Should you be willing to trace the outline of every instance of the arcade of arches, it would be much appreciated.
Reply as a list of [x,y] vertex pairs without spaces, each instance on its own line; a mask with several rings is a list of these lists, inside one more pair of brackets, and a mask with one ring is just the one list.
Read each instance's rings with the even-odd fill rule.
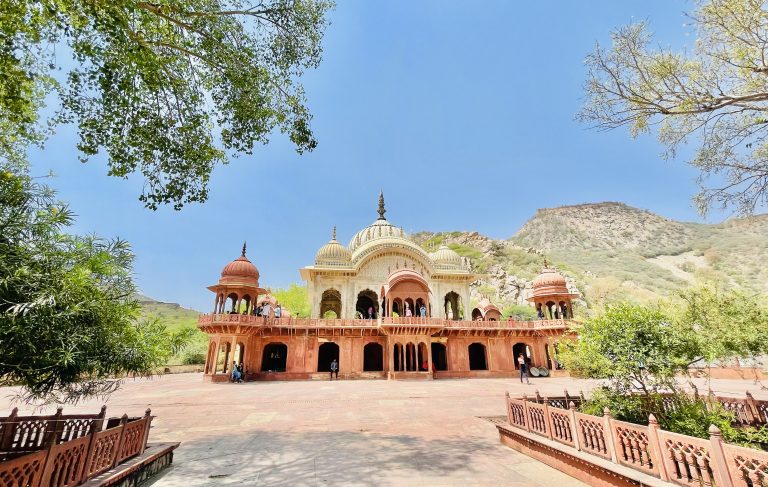
[[246,256],[245,245],[240,257],[224,267],[218,284],[208,287],[215,295],[213,313],[200,316],[197,326],[210,336],[205,371],[206,380],[227,381],[235,364],[242,365],[246,380],[268,380],[326,378],[331,362],[338,360],[340,378],[408,378],[509,377],[518,374],[516,357],[522,354],[530,365],[558,369],[553,344],[568,329],[574,295],[570,292],[562,275],[547,266],[533,284],[533,294],[529,299],[539,315],[539,320],[531,322],[503,320],[499,309],[485,296],[475,308],[469,308],[469,285],[478,278],[467,261],[445,245],[431,253],[425,251],[385,218],[384,200],[380,195],[377,221],[353,235],[348,247],[338,243],[335,228],[331,240],[317,251],[314,265],[301,268],[301,275],[307,283],[311,309],[310,317],[291,317],[286,309],[280,318],[255,316],[254,308],[269,294],[259,286],[259,271]]

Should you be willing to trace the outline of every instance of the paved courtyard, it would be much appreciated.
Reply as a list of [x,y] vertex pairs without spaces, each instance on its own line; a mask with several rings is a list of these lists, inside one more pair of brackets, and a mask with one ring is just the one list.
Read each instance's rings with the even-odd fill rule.
[[[139,415],[149,406],[156,416],[149,441],[182,441],[172,467],[151,484],[156,487],[183,487],[236,485],[293,486],[312,485],[515,486],[575,486],[584,484],[501,445],[494,426],[482,417],[504,415],[503,394],[508,389],[513,395],[538,390],[544,395],[590,389],[592,382],[563,378],[538,379],[533,386],[525,386],[512,379],[492,379],[420,381],[340,381],[262,382],[239,384],[204,384],[201,374],[181,374],[129,381],[107,401],[110,415]],[[713,390],[742,395],[747,388],[758,397],[767,395],[750,381],[713,381]],[[103,402],[96,400],[69,407],[65,411],[96,411]],[[7,397],[13,389],[0,390],[3,409],[9,408]]]

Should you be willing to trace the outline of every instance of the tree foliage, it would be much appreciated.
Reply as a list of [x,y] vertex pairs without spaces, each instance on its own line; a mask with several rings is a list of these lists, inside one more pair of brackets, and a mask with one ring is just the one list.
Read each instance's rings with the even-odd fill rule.
[[612,34],[612,47],[606,50],[598,44],[594,52],[587,57],[586,103],[579,114],[581,120],[603,129],[628,126],[633,137],[656,128],[659,141],[665,146],[664,157],[674,157],[681,146],[693,139],[698,138],[698,147],[691,163],[700,170],[701,191],[695,199],[702,214],[714,205],[734,207],[745,214],[768,202],[768,64],[766,52],[768,41],[768,11],[763,0],[709,0],[701,3],[691,18],[699,37],[691,52],[653,46],[647,24],[643,22],[621,27]]
[[254,4],[238,0],[182,0],[151,2],[128,0],[97,1],[67,0],[6,0],[0,7],[0,159],[20,159],[29,143],[41,143],[49,131],[38,118],[46,94],[57,93],[61,107],[50,123],[73,122],[79,127],[79,147],[84,161],[103,150],[108,155],[109,175],[125,178],[137,172],[146,180],[141,199],[149,209],[171,203],[177,210],[187,203],[207,200],[207,182],[214,166],[226,162],[227,154],[251,153],[255,145],[264,144],[276,129],[288,134],[299,153],[316,147],[302,86],[297,81],[305,69],[316,67],[321,60],[321,40],[327,23],[325,16],[332,3],[326,0],[264,0]]
[[119,385],[118,377],[128,374],[148,374],[171,354],[180,350],[189,340],[189,332],[170,334],[157,320],[140,320],[131,273],[133,256],[127,243],[121,240],[105,240],[94,236],[78,237],[63,232],[73,221],[72,212],[64,205],[55,201],[53,192],[24,175],[3,169],[0,173],[0,385],[22,385],[27,399],[50,401],[76,401],[81,397],[108,393]]
[[294,317],[310,317],[311,309],[306,286],[299,285],[295,283],[291,283],[289,287],[285,289],[278,288],[271,293],[281,305],[283,309],[290,311]]
[[620,394],[639,392],[646,394],[677,390],[676,376],[687,374],[690,366],[704,367],[741,358],[756,359],[768,353],[768,309],[754,297],[735,290],[724,291],[716,288],[700,287],[680,292],[677,300],[663,303],[642,305],[625,303],[607,305],[605,312],[589,319],[577,330],[578,339],[561,344],[562,351],[561,358],[568,368],[588,377],[606,379],[611,389]]

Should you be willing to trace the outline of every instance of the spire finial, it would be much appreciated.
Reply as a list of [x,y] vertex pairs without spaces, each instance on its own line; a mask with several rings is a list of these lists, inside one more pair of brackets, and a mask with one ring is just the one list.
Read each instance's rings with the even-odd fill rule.
[[245,257],[246,255],[246,243],[245,240],[242,249],[242,257]]
[[334,224],[332,232],[332,240],[335,241],[336,239],[336,227]]
[[385,208],[384,198],[383,194],[383,190],[380,191],[379,201],[378,212],[380,221],[385,219],[384,215],[386,211]]

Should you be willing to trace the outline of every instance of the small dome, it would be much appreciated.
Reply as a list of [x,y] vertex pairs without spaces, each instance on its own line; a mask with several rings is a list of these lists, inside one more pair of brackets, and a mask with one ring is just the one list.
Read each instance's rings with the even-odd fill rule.
[[462,266],[462,259],[460,255],[448,247],[447,245],[443,244],[438,250],[430,255],[431,260],[436,264],[442,266]]
[[258,281],[260,275],[258,270],[254,264],[246,257],[246,246],[244,244],[241,256],[225,266],[221,273],[221,278],[241,278],[254,279]]
[[348,265],[351,261],[352,256],[350,251],[336,240],[336,230],[334,226],[332,238],[329,242],[319,249],[315,258],[315,264],[321,266],[341,266]]
[[539,275],[532,282],[534,296],[557,294],[569,294],[565,277],[564,277],[553,268],[545,267]]

